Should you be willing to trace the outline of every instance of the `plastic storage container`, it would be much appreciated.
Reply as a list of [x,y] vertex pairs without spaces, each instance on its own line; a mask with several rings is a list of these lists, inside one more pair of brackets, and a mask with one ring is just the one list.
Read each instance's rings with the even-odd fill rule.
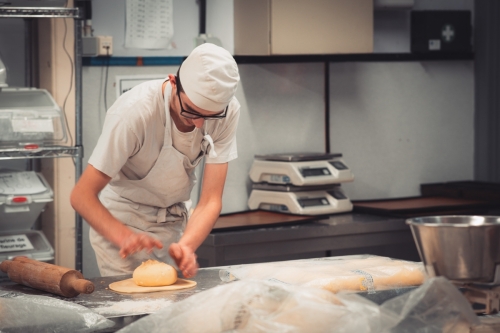
[[[54,251],[44,234],[40,231],[36,230],[30,230],[47,203],[53,201],[53,192],[42,175],[31,171],[18,171],[16,172],[0,172],[0,262],[6,259],[10,259],[17,256],[25,256],[42,261],[49,261],[54,259]],[[9,283],[10,281],[6,273],[0,272],[0,284]]]
[[28,144],[48,145],[66,141],[66,129],[64,115],[63,113],[50,94],[45,89],[27,88],[7,88],[0,91],[0,146],[24,146]]

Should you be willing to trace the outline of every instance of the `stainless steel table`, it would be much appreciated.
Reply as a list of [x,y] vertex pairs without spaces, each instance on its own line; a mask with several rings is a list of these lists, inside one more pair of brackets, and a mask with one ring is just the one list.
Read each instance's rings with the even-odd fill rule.
[[355,213],[333,215],[325,219],[319,219],[311,223],[276,227],[266,227],[253,229],[230,231],[219,231],[211,233],[197,251],[198,259],[201,267],[207,267],[264,262],[358,254],[371,254],[413,261],[420,261],[418,253],[409,227],[405,223],[405,219]]
[[[183,290],[136,294],[124,294],[111,291],[108,287],[110,283],[130,278],[131,275],[104,277],[89,279],[95,284],[95,290],[91,295],[81,294],[73,298],[66,298],[27,287],[17,284],[13,284],[0,286],[0,298],[3,293],[11,292],[32,295],[41,295],[59,299],[78,304],[93,310],[107,318],[115,322],[115,326],[109,329],[99,331],[99,333],[116,331],[132,322],[157,310],[153,307],[144,305],[150,303],[155,305],[156,307],[162,303],[166,305],[171,303],[180,301],[192,295],[225,283],[219,277],[219,269],[200,269],[198,274],[194,279],[198,284],[194,287]],[[113,309],[107,313],[106,309]],[[128,305],[118,307],[116,305]]]
[[[219,268],[207,268],[200,269],[198,275],[193,279],[198,283],[195,287],[183,290],[138,294],[122,294],[116,293],[108,289],[110,283],[132,277],[129,275],[99,278],[94,278],[90,280],[95,284],[95,292],[87,296],[82,294],[74,298],[65,298],[54,295],[16,284],[0,286],[0,297],[5,293],[20,293],[32,295],[41,295],[55,298],[78,304],[100,313],[105,317],[113,321],[115,325],[108,329],[97,331],[94,333],[103,333],[114,332],[139,319],[155,311],[150,310],[141,313],[140,308],[136,307],[130,310],[124,309],[110,313],[102,313],[103,306],[112,307],[112,305],[126,304],[146,302],[163,302],[167,305],[173,302],[178,302],[205,290],[221,285],[225,284],[219,277]],[[378,304],[395,297],[415,289],[417,287],[407,287],[390,290],[378,291],[372,294],[366,293],[359,294]],[[480,317],[481,326],[472,328],[470,332],[477,333],[491,333],[500,331],[500,314],[495,315],[485,316]]]

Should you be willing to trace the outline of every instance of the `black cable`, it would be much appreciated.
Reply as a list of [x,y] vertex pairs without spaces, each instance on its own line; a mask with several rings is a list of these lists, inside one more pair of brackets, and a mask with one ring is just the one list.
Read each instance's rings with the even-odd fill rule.
[[63,42],[62,46],[64,51],[68,57],[69,60],[71,65],[70,86],[67,94],[64,100],[63,106],[63,110],[65,121],[66,127],[68,131],[68,135],[70,139],[70,146],[73,146],[73,138],[70,131],[67,117],[66,108],[66,104],[69,96],[73,88],[74,71],[74,67],[73,60],[70,55],[66,48],[67,27],[66,18],[63,19],[65,28],[64,33]]
[[105,112],[107,112],[107,83],[108,79],[109,63],[110,59],[109,52],[109,46],[106,47],[106,55],[107,59],[106,64],[105,78],[104,89],[104,98]]

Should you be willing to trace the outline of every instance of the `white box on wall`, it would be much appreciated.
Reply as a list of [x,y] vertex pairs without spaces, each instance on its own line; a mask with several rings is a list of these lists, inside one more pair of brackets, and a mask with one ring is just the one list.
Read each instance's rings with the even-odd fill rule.
[[251,0],[234,0],[234,55],[268,55],[291,54],[324,54],[347,53],[373,53],[373,0]]

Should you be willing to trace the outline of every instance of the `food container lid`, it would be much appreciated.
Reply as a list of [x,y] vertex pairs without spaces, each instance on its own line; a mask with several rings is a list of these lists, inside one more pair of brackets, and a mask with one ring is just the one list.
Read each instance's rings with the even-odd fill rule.
[[2,232],[0,234],[0,262],[7,259],[11,259],[17,256],[24,256],[42,261],[54,260],[54,251],[43,232],[36,230],[27,230],[22,232],[18,231]]
[[7,145],[23,145],[31,143],[54,143],[66,140],[66,127],[64,115],[60,108],[46,89],[26,88],[5,88],[0,93],[0,144],[4,146]]
[[18,171],[14,172],[0,172],[0,231],[19,231],[29,230],[45,207],[47,203],[53,201],[53,192],[48,184],[41,174],[31,171]]
[[33,171],[22,171],[20,172],[0,172],[0,195],[6,196],[7,195],[29,195],[41,193],[46,192],[49,188],[42,176]]

